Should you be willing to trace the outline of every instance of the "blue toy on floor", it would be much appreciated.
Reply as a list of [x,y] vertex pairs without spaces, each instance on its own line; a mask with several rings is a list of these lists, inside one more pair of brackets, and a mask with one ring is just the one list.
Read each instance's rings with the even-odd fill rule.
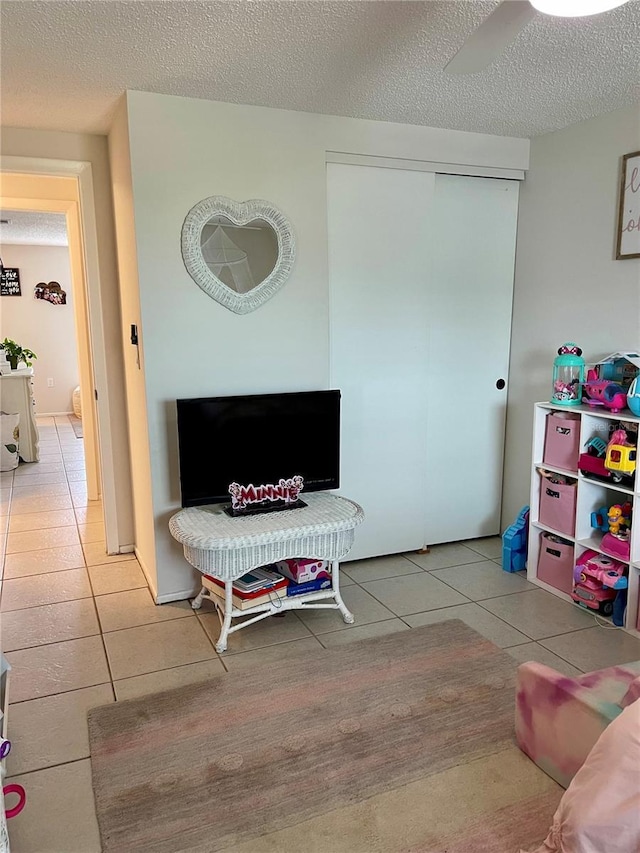
[[529,506],[524,506],[520,512],[515,522],[503,533],[502,566],[503,570],[509,572],[518,572],[526,567],[527,557],[528,532],[529,514]]

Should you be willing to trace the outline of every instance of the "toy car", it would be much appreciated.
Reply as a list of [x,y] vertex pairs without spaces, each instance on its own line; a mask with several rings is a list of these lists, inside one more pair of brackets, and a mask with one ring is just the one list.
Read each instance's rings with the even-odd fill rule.
[[637,450],[635,446],[628,444],[616,444],[610,443],[607,447],[606,455],[604,464],[606,469],[611,472],[612,479],[616,482],[620,482],[625,478],[631,478],[635,474]]
[[574,582],[577,584],[586,582],[590,578],[600,583],[604,586],[615,590],[628,588],[628,581],[625,575],[627,568],[626,564],[592,550],[587,550],[579,558],[574,569]]
[[617,595],[617,591],[602,586],[600,582],[592,578],[588,578],[584,582],[580,582],[575,585],[571,594],[572,599],[581,605],[590,609],[598,610],[603,615],[608,616],[613,613],[613,603]]

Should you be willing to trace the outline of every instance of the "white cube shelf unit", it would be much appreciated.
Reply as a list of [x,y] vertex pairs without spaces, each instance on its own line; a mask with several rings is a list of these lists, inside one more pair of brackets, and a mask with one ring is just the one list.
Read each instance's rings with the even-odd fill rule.
[[[545,463],[544,457],[547,416],[551,413],[573,413],[579,417],[579,453],[585,452],[586,443],[595,436],[607,441],[611,423],[621,421],[631,424],[639,424],[640,420],[627,409],[617,413],[604,409],[582,405],[569,408],[543,402],[535,404],[534,418],[527,576],[528,580],[565,600],[573,602],[569,594],[551,585],[537,576],[541,544],[541,534],[545,532],[554,534],[573,544],[573,563],[588,549],[605,554],[601,547],[603,533],[591,528],[591,513],[602,507],[632,502],[633,515],[631,528],[627,605],[623,629],[640,638],[638,627],[640,584],[640,478],[637,474],[632,485],[596,480],[575,470],[568,470]],[[575,534],[570,535],[541,522],[539,516],[540,498],[543,479],[539,473],[539,468],[569,477],[576,481]]]

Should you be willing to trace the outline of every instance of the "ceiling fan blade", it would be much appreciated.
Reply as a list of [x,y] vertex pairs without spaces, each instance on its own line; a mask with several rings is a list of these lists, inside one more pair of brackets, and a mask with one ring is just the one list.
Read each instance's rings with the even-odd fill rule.
[[536,11],[527,0],[504,0],[475,30],[445,67],[445,72],[451,74],[469,74],[483,70],[495,60],[528,22],[536,15]]

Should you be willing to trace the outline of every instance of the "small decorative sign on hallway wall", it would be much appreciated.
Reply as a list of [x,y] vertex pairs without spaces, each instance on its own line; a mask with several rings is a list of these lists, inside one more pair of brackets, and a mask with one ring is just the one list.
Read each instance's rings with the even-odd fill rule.
[[21,296],[21,290],[19,270],[18,268],[13,268],[3,267],[0,279],[0,296]]
[[617,246],[616,259],[640,258],[640,150],[623,156],[620,189]]

